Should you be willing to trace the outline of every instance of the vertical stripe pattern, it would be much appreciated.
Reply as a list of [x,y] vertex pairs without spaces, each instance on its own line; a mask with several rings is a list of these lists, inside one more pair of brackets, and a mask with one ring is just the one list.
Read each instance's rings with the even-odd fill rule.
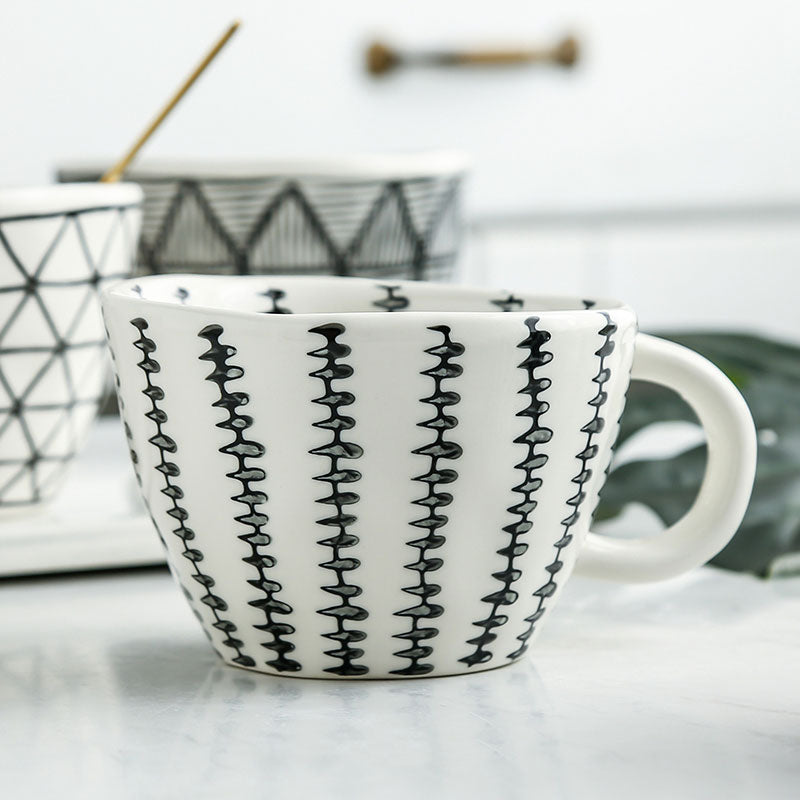
[[323,360],[324,364],[309,375],[322,381],[324,389],[323,395],[312,401],[329,409],[329,417],[312,425],[330,433],[331,441],[308,452],[329,459],[329,471],[314,478],[329,485],[330,494],[316,501],[321,504],[333,507],[333,515],[317,520],[317,524],[333,529],[333,533],[317,542],[330,550],[330,559],[319,565],[333,573],[336,582],[322,587],[324,591],[337,597],[339,602],[318,612],[335,620],[337,630],[323,635],[337,643],[336,647],[324,653],[342,662],[324,671],[341,676],[359,676],[368,672],[368,666],[354,662],[364,656],[364,649],[352,645],[365,639],[366,632],[346,625],[367,619],[367,610],[353,602],[363,591],[347,574],[360,567],[360,560],[344,552],[358,543],[358,537],[347,529],[358,519],[354,514],[347,512],[346,508],[358,502],[360,498],[355,491],[342,488],[342,484],[354,484],[361,478],[360,472],[341,463],[360,457],[364,453],[360,445],[343,439],[343,432],[356,426],[353,417],[343,414],[340,409],[353,403],[355,399],[353,393],[333,388],[333,382],[349,378],[353,373],[353,368],[342,360],[351,353],[350,347],[338,340],[345,330],[344,325],[333,323],[312,328],[309,332],[324,337],[325,344],[307,354]]
[[250,401],[249,395],[241,391],[230,391],[228,384],[244,377],[244,369],[229,362],[237,352],[235,347],[221,343],[222,327],[218,325],[207,325],[197,335],[209,342],[209,349],[198,357],[213,364],[213,371],[205,378],[217,386],[219,397],[212,405],[227,412],[228,417],[216,426],[231,433],[232,440],[220,449],[221,454],[235,457],[236,469],[225,476],[240,483],[240,492],[230,499],[244,506],[244,512],[234,519],[248,530],[238,538],[249,545],[250,553],[242,560],[256,570],[257,578],[246,581],[261,592],[263,596],[247,602],[264,613],[266,622],[253,627],[271,635],[271,641],[261,643],[263,647],[274,652],[275,658],[265,663],[280,672],[300,671],[301,665],[286,655],[296,648],[286,637],[295,632],[294,626],[278,618],[292,614],[292,607],[277,597],[283,587],[268,572],[276,566],[276,559],[266,551],[272,540],[266,529],[269,518],[262,508],[267,501],[267,495],[251,485],[266,480],[266,472],[253,464],[251,460],[262,458],[265,452],[264,445],[246,437],[245,433],[253,424],[252,417],[240,413],[239,409]]
[[393,654],[409,661],[408,665],[392,672],[399,675],[422,675],[433,671],[434,664],[422,661],[433,653],[433,646],[421,643],[438,635],[438,628],[422,623],[440,616],[444,607],[429,601],[441,592],[441,587],[429,579],[429,575],[442,567],[442,558],[429,557],[429,551],[441,548],[446,539],[441,530],[446,524],[449,518],[441,511],[453,501],[451,493],[440,490],[440,485],[453,483],[459,476],[454,469],[442,466],[440,462],[458,459],[462,454],[462,447],[446,435],[459,424],[455,415],[446,413],[446,409],[460,402],[460,394],[450,389],[444,389],[441,382],[459,377],[464,369],[453,360],[464,353],[464,346],[450,338],[451,329],[445,324],[428,328],[441,334],[442,342],[424,351],[438,358],[438,363],[420,374],[431,378],[434,384],[432,394],[420,401],[433,407],[434,416],[418,425],[434,432],[435,437],[432,442],[412,451],[429,459],[429,471],[413,479],[427,485],[425,496],[412,502],[426,510],[426,514],[410,524],[426,533],[406,543],[418,551],[417,560],[405,567],[417,575],[416,583],[402,590],[418,599],[417,604],[396,612],[396,616],[409,618],[409,630],[394,636],[407,642],[409,646]]
[[555,555],[553,559],[545,568],[549,577],[533,594],[537,601],[535,610],[526,620],[528,625],[525,631],[517,638],[521,645],[507,656],[510,659],[518,658],[527,650],[528,642],[534,631],[537,623],[545,612],[547,600],[554,594],[557,588],[557,574],[563,566],[561,558],[563,550],[569,546],[573,539],[572,528],[579,521],[582,505],[586,497],[585,486],[592,476],[592,470],[588,465],[598,452],[598,447],[594,442],[595,437],[603,430],[605,421],[601,414],[602,406],[607,402],[607,394],[603,387],[610,377],[610,371],[605,362],[615,349],[615,344],[612,337],[618,328],[604,311],[600,313],[605,323],[598,333],[604,341],[595,354],[599,361],[598,373],[591,379],[597,386],[597,394],[588,402],[593,411],[592,419],[580,429],[586,436],[585,447],[575,456],[580,462],[580,470],[571,482],[577,486],[577,492],[566,501],[571,513],[560,523],[563,527],[559,540],[554,543]]
[[549,410],[549,403],[541,398],[541,394],[552,385],[550,379],[540,375],[539,370],[553,359],[553,354],[543,348],[552,336],[547,331],[537,330],[538,317],[532,316],[525,321],[528,331],[527,337],[517,345],[528,353],[518,367],[526,372],[526,384],[518,393],[529,397],[529,403],[517,416],[529,419],[529,426],[525,433],[514,439],[514,443],[524,445],[527,449],[524,459],[514,467],[521,472],[521,482],[512,489],[520,498],[506,510],[517,519],[502,529],[509,537],[508,543],[496,552],[507,561],[502,569],[491,576],[501,584],[497,590],[483,597],[482,601],[490,605],[489,614],[473,624],[483,629],[480,635],[467,641],[475,647],[472,652],[459,660],[470,667],[489,661],[494,655],[487,647],[498,638],[494,630],[508,622],[508,616],[499,612],[501,607],[513,605],[518,599],[518,593],[511,587],[521,576],[521,572],[515,565],[515,560],[528,550],[529,545],[520,539],[533,528],[531,516],[539,502],[533,497],[542,485],[542,479],[535,474],[547,464],[548,456],[540,451],[542,445],[551,440],[554,431],[542,424],[541,417]]
[[177,444],[166,432],[164,427],[168,420],[167,414],[159,405],[165,396],[162,388],[153,382],[152,376],[160,371],[160,365],[154,356],[157,347],[155,341],[144,334],[149,326],[144,318],[135,318],[130,322],[139,332],[139,338],[132,343],[143,354],[137,365],[146,378],[146,387],[142,392],[150,401],[151,409],[144,415],[156,425],[156,433],[147,440],[158,450],[159,462],[154,468],[163,475],[165,486],[159,491],[169,499],[171,506],[165,513],[177,522],[177,527],[172,531],[180,540],[183,547],[182,555],[192,566],[192,577],[205,592],[200,599],[210,610],[214,618],[213,627],[221,631],[225,637],[222,643],[236,654],[231,660],[240,666],[255,667],[257,662],[243,651],[244,643],[233,635],[237,632],[236,624],[220,615],[228,609],[228,605],[222,597],[212,591],[216,583],[211,576],[201,570],[199,565],[204,557],[200,549],[189,544],[195,537],[194,531],[186,525],[190,513],[179,503],[185,495],[175,479],[181,475],[177,464],[167,458],[177,452]]

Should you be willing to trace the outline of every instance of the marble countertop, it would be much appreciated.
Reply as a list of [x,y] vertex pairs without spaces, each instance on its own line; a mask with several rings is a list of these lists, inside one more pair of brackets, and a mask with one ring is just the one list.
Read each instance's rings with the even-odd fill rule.
[[13,798],[311,798],[405,800],[432,798],[671,798],[794,798],[800,795],[800,579],[764,581],[705,568],[680,579],[654,585],[625,587],[574,578],[528,661],[494,671],[467,676],[411,681],[335,682],[263,676],[223,666],[214,655],[165,570],[153,570],[0,581],[0,773]]

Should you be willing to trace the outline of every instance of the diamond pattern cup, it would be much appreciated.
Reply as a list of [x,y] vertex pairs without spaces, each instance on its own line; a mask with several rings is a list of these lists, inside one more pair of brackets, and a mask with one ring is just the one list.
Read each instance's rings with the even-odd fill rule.
[[0,510],[34,505],[53,497],[68,465],[83,443],[106,387],[107,361],[103,324],[97,290],[130,275],[141,221],[141,190],[133,184],[75,184],[0,191]]
[[[460,193],[468,161],[457,153],[429,152],[417,154],[333,158],[319,161],[289,161],[211,164],[207,163],[153,162],[134,168],[128,176],[142,186],[145,194],[143,226],[137,261],[142,274],[174,272],[246,274],[309,274],[356,275],[383,278],[440,279],[449,277],[457,257],[461,236]],[[98,165],[77,165],[57,171],[61,181],[96,180],[104,170]]]

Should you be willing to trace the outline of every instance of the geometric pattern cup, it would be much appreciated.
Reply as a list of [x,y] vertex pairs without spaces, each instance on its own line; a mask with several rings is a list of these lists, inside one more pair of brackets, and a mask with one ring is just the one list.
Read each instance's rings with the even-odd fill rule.
[[98,290],[130,274],[140,223],[141,190],[133,184],[103,185],[76,185],[0,190],[0,509],[35,504],[53,497],[69,462],[79,450],[93,420],[106,385],[107,361]]
[[[415,279],[448,278],[456,259],[461,236],[460,194],[467,161],[455,153],[431,153],[332,159],[319,161],[236,164],[183,164],[172,162],[139,167],[128,176],[142,186],[145,196],[137,266],[142,274],[173,272],[250,274],[326,274]],[[61,168],[59,180],[96,180],[103,170],[89,167]]]
[[[702,564],[732,537],[747,506],[755,463],[755,432],[747,407],[733,385],[711,363],[675,344],[638,334],[634,311],[614,301],[545,297],[441,284],[340,278],[162,275],[122,282],[102,295],[121,406],[137,480],[173,572],[213,646],[228,664],[274,674],[339,678],[398,678],[456,674],[502,666],[522,657],[537,637],[576,565],[586,574],[626,581],[661,579]],[[654,538],[609,540],[590,533],[590,523],[609,465],[629,379],[657,381],[678,391],[694,407],[709,439],[707,474],[696,502],[685,517]]]

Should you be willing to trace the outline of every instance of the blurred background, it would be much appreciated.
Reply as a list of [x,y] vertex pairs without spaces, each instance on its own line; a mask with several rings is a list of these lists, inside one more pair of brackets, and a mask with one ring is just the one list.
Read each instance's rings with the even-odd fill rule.
[[[122,4],[75,0],[69,4],[37,1],[5,5],[0,36],[5,153],[0,184],[49,182],[58,164],[118,157],[234,14],[245,21],[240,33],[146,148],[146,157],[262,157],[455,147],[470,153],[474,169],[465,189],[466,235],[460,278],[499,286],[619,296],[637,308],[644,329],[689,327],[763,332],[787,341],[799,338],[794,299],[800,280],[800,115],[795,98],[800,70],[799,7],[783,0],[663,2],[565,0],[550,4],[497,0],[491,4],[412,0],[395,4],[350,0],[328,3],[215,2],[200,0]],[[568,33],[576,38],[580,57],[571,69],[554,65],[403,67],[377,78],[365,70],[365,50],[377,39],[404,51],[555,45]]]

